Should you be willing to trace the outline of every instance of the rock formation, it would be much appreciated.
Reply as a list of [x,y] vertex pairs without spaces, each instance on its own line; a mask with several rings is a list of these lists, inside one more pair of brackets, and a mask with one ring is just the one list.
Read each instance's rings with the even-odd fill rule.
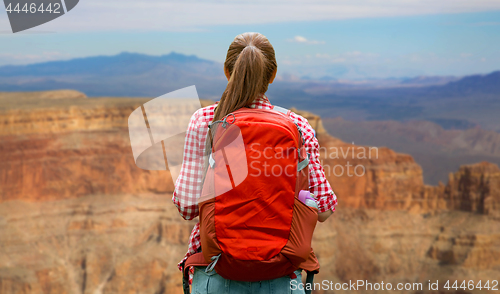
[[496,215],[500,215],[500,170],[497,165],[486,162],[482,162],[474,165],[463,166],[454,174],[450,174],[449,181],[445,191],[444,197],[448,202],[448,209],[462,210],[485,214]]
[[[81,92],[69,91],[29,93],[0,93],[0,279],[0,293],[181,293],[181,276],[176,264],[185,253],[190,232],[195,221],[184,221],[170,201],[173,184],[167,171],[148,171],[138,168],[133,160],[127,128],[127,118],[133,110],[146,102],[149,98],[86,98]],[[389,149],[348,144],[329,135],[322,126],[321,119],[313,114],[299,111],[316,129],[326,174],[339,199],[338,209],[328,221],[318,225],[313,244],[322,266],[316,281],[327,280],[340,283],[360,279],[376,282],[423,282],[424,290],[411,292],[428,293],[426,281],[453,279],[496,280],[500,271],[500,224],[498,216],[500,209],[500,171],[496,165],[485,163],[461,167],[446,184],[435,187],[424,185],[421,168],[410,155],[399,154]],[[212,102],[203,100],[204,106]]]

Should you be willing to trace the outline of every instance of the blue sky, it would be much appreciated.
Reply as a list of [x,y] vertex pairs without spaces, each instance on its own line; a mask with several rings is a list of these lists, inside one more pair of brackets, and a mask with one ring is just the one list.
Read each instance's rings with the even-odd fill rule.
[[125,51],[156,55],[167,54],[172,51],[223,62],[229,44],[237,34],[247,31],[257,31],[267,36],[276,50],[280,75],[309,76],[313,77],[330,76],[342,79],[405,77],[423,75],[465,75],[500,70],[500,1],[479,0],[472,6],[461,0],[436,2],[411,0],[405,1],[360,1],[356,4],[343,1],[337,2],[318,0],[308,2],[300,1],[263,1],[237,1],[239,5],[226,1],[176,1],[150,2],[146,5],[128,1],[109,1],[104,4],[91,0],[83,0],[75,9],[58,19],[22,33],[11,34],[5,10],[0,12],[0,65],[13,64],[23,64],[97,55],[113,55]]

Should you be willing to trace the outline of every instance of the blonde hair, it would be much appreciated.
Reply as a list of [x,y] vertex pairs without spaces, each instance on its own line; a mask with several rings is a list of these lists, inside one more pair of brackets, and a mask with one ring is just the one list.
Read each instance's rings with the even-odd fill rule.
[[274,49],[266,37],[260,33],[250,32],[237,35],[229,47],[224,65],[225,70],[229,73],[230,77],[226,88],[216,108],[213,121],[219,120],[228,114],[240,108],[249,106],[255,98],[267,91],[269,83],[277,67]]

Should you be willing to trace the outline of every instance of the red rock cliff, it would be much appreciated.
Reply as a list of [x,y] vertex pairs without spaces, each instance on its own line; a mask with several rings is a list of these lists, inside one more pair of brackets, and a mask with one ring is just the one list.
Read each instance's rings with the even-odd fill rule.
[[[88,98],[74,91],[32,93],[0,93],[0,233],[0,293],[181,293],[180,274],[176,265],[186,251],[189,234],[194,223],[183,220],[170,200],[173,187],[166,171],[147,171],[137,168],[133,159],[127,129],[127,118],[131,112],[149,99],[129,98]],[[409,155],[399,154],[389,149],[357,146],[340,141],[326,133],[318,116],[298,111],[307,118],[318,134],[323,162],[327,176],[339,199],[338,211],[326,222],[318,225],[313,244],[322,266],[318,281],[344,282],[353,279],[398,282],[425,282],[431,279],[496,279],[500,270],[500,231],[498,219],[494,217],[499,208],[499,167],[485,163],[464,167],[451,176],[447,186],[430,187],[423,184],[421,167]]]

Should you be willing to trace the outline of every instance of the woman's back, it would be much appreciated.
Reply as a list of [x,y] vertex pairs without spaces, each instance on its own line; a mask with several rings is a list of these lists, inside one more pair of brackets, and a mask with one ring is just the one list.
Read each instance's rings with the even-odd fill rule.
[[[229,48],[224,66],[224,71],[228,79],[228,84],[219,102],[200,109],[192,115],[186,135],[184,150],[183,162],[179,176],[175,184],[173,201],[182,216],[186,219],[192,219],[200,215],[198,201],[202,191],[206,158],[206,141],[209,125],[244,107],[270,110],[274,108],[265,95],[268,85],[272,83],[276,74],[277,66],[273,49],[266,37],[256,33],[246,33],[236,37]],[[290,111],[289,117],[299,129],[303,138],[303,148],[309,155],[308,173],[305,189],[314,194],[318,209],[318,213],[323,214],[333,211],[337,203],[336,198],[326,178],[319,159],[319,146],[314,131],[305,118]],[[188,250],[185,257],[178,265],[181,270],[186,259],[208,247],[207,243],[202,244],[207,238],[206,230],[202,238],[200,234],[200,223],[196,223],[191,234]],[[199,283],[207,282],[214,274],[204,274],[200,276],[200,271],[198,271]],[[211,256],[214,266],[218,260],[218,256]],[[269,178],[269,182],[276,181],[276,179]],[[236,281],[226,280],[226,286],[229,281],[236,283]],[[205,256],[205,260],[209,260],[210,256]],[[293,279],[292,275],[296,275],[292,273],[288,279]],[[246,246],[253,249],[255,246]],[[272,275],[272,270],[267,272]],[[262,146],[265,148],[274,146]],[[191,267],[191,273],[195,272]]]

